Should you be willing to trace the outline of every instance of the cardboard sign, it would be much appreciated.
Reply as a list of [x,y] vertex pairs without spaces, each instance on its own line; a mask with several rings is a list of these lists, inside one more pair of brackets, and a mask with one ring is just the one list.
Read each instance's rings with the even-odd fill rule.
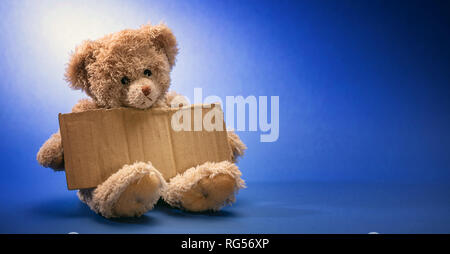
[[[223,117],[223,113],[219,105],[194,105],[181,108],[139,110],[127,108],[93,110],[77,113],[59,114],[60,130],[64,152],[65,168],[68,190],[96,187],[126,164],[131,164],[137,161],[151,162],[155,168],[159,170],[167,180],[179,173],[208,161],[217,162],[231,159],[231,151],[227,139],[227,134]],[[208,121],[212,122],[214,127],[222,127],[211,130],[211,125]]]

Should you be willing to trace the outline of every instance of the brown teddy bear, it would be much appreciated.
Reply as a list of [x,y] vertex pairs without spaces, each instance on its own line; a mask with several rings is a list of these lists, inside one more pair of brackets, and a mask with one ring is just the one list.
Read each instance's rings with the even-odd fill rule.
[[[93,109],[127,107],[146,109],[153,107],[169,107],[178,96],[175,92],[167,93],[171,82],[170,75],[178,51],[176,39],[170,29],[164,24],[154,25],[145,25],[138,29],[130,29],[111,34],[94,41],[88,40],[78,47],[72,55],[66,70],[65,76],[71,88],[83,90],[91,99],[80,100],[73,108],[71,112],[79,112]],[[125,165],[96,188],[78,190],[78,197],[94,211],[105,217],[120,217],[139,216],[150,210],[161,197],[171,206],[195,212],[219,209],[235,201],[235,195],[239,189],[244,187],[244,182],[241,178],[241,173],[235,163],[237,157],[242,155],[246,147],[235,133],[228,131],[228,139],[233,155],[232,161],[225,161],[217,163],[209,162],[187,170],[166,182],[159,171],[149,162],[137,162],[131,165]],[[43,144],[37,155],[37,160],[42,166],[64,171],[64,157],[59,130]]]

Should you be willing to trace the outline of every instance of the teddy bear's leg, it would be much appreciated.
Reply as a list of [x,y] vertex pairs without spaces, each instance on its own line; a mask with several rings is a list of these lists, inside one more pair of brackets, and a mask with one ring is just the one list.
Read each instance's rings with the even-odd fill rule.
[[37,159],[40,164],[45,167],[49,167],[55,170],[64,170],[63,148],[62,148],[60,132],[58,132],[52,135],[41,147],[37,154]]
[[92,210],[107,218],[116,217],[129,217],[140,216],[149,210],[153,208],[154,204],[157,202],[166,186],[166,183],[160,172],[153,167],[151,163],[137,162],[131,165],[126,165],[116,173],[110,176],[107,180],[97,187],[92,189],[83,189],[78,192],[79,199],[87,204]]
[[224,206],[235,202],[235,195],[239,189],[244,188],[245,184],[241,177],[241,173],[235,163],[224,161],[218,163],[208,162],[198,166],[189,169],[184,172],[172,178],[168,184],[167,188],[163,195],[165,201],[172,206],[195,212],[211,210],[218,211]]

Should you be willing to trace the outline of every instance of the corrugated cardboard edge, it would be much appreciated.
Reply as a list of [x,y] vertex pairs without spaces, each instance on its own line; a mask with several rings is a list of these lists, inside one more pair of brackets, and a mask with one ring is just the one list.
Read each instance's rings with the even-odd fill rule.
[[[62,124],[62,118],[63,118],[65,114],[59,113],[58,115],[58,119],[60,128],[61,142],[63,150],[63,157],[66,151],[67,153],[67,148],[69,148],[64,145],[64,140],[67,139],[66,134],[66,125],[64,124]],[[67,171],[63,170],[65,171],[66,182],[68,185],[69,186],[67,186],[69,190],[74,190],[70,187],[68,183],[69,183],[67,172]],[[64,160],[64,168],[66,169],[68,165],[67,164],[67,160]],[[69,152],[70,154],[70,151]]]

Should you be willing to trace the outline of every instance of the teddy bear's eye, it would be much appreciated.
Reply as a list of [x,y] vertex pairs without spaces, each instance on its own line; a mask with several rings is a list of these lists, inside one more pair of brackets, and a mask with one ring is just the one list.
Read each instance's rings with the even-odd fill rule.
[[145,69],[144,71],[144,75],[149,76],[149,78],[152,74],[152,73],[149,69]]
[[129,84],[130,80],[128,77],[124,76],[121,80],[121,82],[124,86],[125,85]]

